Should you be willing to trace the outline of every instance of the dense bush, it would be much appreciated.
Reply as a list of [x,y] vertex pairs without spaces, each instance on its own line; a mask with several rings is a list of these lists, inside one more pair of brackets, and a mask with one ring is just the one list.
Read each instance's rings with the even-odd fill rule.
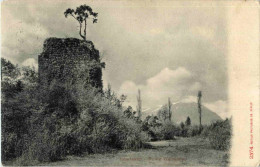
[[200,129],[198,125],[193,125],[195,126],[190,126],[187,132],[187,136],[190,137],[196,136],[200,135]]
[[[122,109],[117,106],[112,104],[110,100],[103,96],[97,89],[90,87],[87,88],[80,85],[69,86],[66,90],[60,82],[57,86],[53,86],[48,90],[49,94],[43,101],[48,102],[44,109],[33,118],[35,120],[31,124],[31,134],[32,138],[26,150],[21,158],[24,162],[28,162],[32,160],[45,161],[53,161],[58,160],[67,155],[79,155],[85,152],[90,153],[97,153],[106,151],[112,149],[134,149],[142,147],[145,140],[147,140],[146,136],[141,131],[140,124],[137,124],[134,120],[123,117]],[[49,99],[55,100],[56,106],[53,106]],[[59,98],[54,96],[53,92],[58,92]]]
[[169,121],[161,122],[158,118],[157,116],[147,116],[145,120],[142,123],[142,130],[148,133],[150,137],[149,137],[151,141],[164,140],[169,140],[174,139],[174,135],[175,137],[178,133],[178,127],[173,123]]
[[209,139],[211,144],[214,149],[218,149],[223,150],[228,149],[230,146],[231,130],[230,120],[220,121],[214,122],[210,125],[203,125],[201,128],[197,125],[191,125],[191,121],[188,117],[184,124],[182,121],[181,123],[177,125],[171,122],[167,121],[163,121],[159,120],[156,116],[147,116],[147,118],[143,121],[142,126],[143,131],[145,131],[149,134],[152,141],[163,140],[168,140],[173,139],[176,137],[174,136],[181,137],[189,137],[200,136]]
[[171,122],[167,122],[163,124],[161,132],[164,140],[169,140],[174,139],[174,136],[176,136],[176,129],[177,129],[175,125]]
[[[15,66],[10,62],[2,58],[1,61],[1,68],[2,72],[1,77],[1,94],[2,92],[1,101],[1,128],[2,134],[1,138],[2,148],[2,160],[6,160],[14,158],[21,156],[26,146],[30,137],[29,132],[30,122],[29,118],[38,106],[39,108],[39,103],[34,102],[38,100],[34,97],[36,90],[36,86],[37,74],[35,73],[33,68],[28,67],[20,68],[17,66]],[[30,84],[26,83],[30,82]]]
[[231,144],[231,120],[229,119],[227,119],[223,121],[218,121],[209,126],[207,130],[204,131],[208,131],[208,137],[211,145],[214,149],[221,150],[227,150],[230,148]]

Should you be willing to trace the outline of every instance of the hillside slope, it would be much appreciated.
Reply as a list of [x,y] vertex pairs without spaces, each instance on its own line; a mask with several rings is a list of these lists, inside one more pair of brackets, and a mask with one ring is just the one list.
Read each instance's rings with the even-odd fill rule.
[[[178,124],[185,121],[189,115],[192,125],[199,125],[199,115],[198,110],[197,103],[177,103],[172,106],[172,112],[173,112],[172,116],[172,120],[174,123],[178,123]],[[221,117],[214,112],[204,106],[202,106],[202,124],[209,124],[217,120],[222,120]],[[155,110],[151,108],[151,109],[148,110],[142,113],[142,119],[145,119],[146,116],[151,115],[157,115],[157,111],[159,110]]]
[[[191,120],[192,125],[198,125],[199,123],[199,117],[198,108],[196,103],[180,103],[173,105],[173,111],[172,120],[177,123],[179,123],[186,120],[187,117],[189,116]],[[221,117],[219,116],[214,112],[203,106],[202,107],[202,124],[209,124],[217,120],[221,120]]]

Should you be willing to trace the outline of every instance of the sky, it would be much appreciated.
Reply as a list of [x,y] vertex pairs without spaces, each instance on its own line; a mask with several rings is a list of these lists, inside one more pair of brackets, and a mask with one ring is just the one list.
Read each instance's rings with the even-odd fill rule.
[[2,3],[1,13],[2,17],[1,36],[1,56],[19,65],[33,65],[37,67],[38,56],[42,51],[44,39],[51,37],[67,38],[72,37],[79,38],[78,32],[79,24],[71,17],[65,18],[63,13],[68,8],[75,8],[82,4],[88,4],[98,15],[98,23],[92,25],[89,21],[87,32],[87,40],[91,40],[99,51],[103,61],[107,64],[103,72],[104,87],[110,82],[113,90],[118,94],[127,94],[126,105],[136,106],[137,89],[141,90],[143,109],[155,108],[166,103],[169,96],[173,103],[180,102],[196,102],[197,91],[202,90],[202,104],[218,114],[223,118],[230,116],[228,110],[228,78],[227,74],[228,36],[226,14],[226,8],[216,1],[202,3],[187,1],[80,1],[75,2],[71,1],[12,1]]

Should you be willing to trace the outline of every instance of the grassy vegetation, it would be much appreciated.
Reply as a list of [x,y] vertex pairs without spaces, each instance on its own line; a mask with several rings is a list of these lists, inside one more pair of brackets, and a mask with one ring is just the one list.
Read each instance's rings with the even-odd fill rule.
[[193,137],[191,138],[178,138],[173,141],[165,141],[151,142],[154,146],[152,149],[144,148],[137,151],[124,151],[126,150],[119,151],[115,151],[110,153],[98,154],[88,154],[81,156],[68,156],[65,160],[49,163],[42,163],[38,165],[47,166],[87,166],[150,166],[227,166],[228,160],[229,155],[227,151],[222,151],[213,149],[210,145],[209,141],[205,139],[198,137]]

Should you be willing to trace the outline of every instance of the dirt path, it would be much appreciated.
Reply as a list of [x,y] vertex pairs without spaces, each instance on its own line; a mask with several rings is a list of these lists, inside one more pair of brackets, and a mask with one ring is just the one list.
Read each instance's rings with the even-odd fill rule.
[[204,139],[200,138],[190,138],[176,137],[176,140],[168,140],[152,142],[147,142],[147,144],[155,148],[158,147],[168,147],[185,146],[202,146],[209,145],[208,141]]
[[125,150],[112,153],[98,154],[87,155],[80,157],[70,156],[65,159],[66,160],[49,163],[38,164],[38,165],[49,166],[107,166],[226,166],[228,157],[226,152],[211,149],[206,140],[199,138],[177,138],[176,140],[168,141],[148,142],[153,147],[150,149],[143,149],[136,151],[125,151]]

